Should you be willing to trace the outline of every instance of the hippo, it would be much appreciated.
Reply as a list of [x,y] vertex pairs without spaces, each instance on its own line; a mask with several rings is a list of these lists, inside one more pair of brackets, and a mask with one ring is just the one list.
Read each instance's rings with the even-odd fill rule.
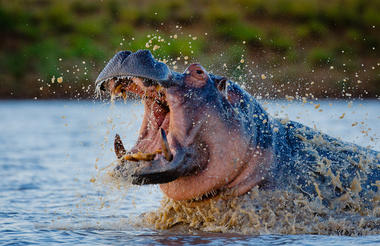
[[131,178],[134,185],[158,184],[165,195],[170,198],[176,200],[206,199],[222,192],[237,196],[247,193],[254,187],[261,189],[294,191],[303,194],[310,199],[318,199],[327,205],[331,205],[333,201],[349,195],[359,197],[369,204],[379,202],[380,170],[380,153],[373,150],[339,140],[295,121],[271,117],[258,102],[255,98],[236,83],[225,77],[209,73],[199,63],[192,64],[182,73],[171,70],[167,65],[156,60],[148,50],[140,50],[134,53],[130,51],[121,51],[110,60],[96,80],[97,93],[110,93],[114,96],[125,96],[132,93],[141,97],[144,103],[144,116],[136,144],[126,152],[119,135],[115,135],[114,148],[119,162],[114,171],[122,176]]

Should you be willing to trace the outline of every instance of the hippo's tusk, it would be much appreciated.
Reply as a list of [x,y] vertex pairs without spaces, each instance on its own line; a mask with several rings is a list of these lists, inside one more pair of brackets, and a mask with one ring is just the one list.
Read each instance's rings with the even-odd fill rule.
[[162,127],[160,130],[161,142],[162,153],[163,153],[165,158],[167,161],[171,161],[173,158],[173,156],[170,150],[166,135],[165,131]]
[[124,155],[126,154],[126,151],[121,140],[120,136],[117,134],[116,133],[114,141],[114,145],[115,153],[118,159],[119,159]]

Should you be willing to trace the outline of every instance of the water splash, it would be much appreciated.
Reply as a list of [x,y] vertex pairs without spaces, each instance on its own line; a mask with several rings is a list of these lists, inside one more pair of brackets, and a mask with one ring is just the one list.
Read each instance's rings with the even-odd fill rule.
[[364,210],[360,202],[349,200],[340,201],[346,205],[336,210],[332,210],[324,206],[318,199],[310,200],[300,193],[293,193],[283,190],[265,191],[254,188],[248,193],[239,197],[233,197],[223,194],[205,201],[175,201],[168,198],[164,198],[159,209],[146,214],[144,219],[146,223],[154,228],[163,230],[171,228],[177,225],[184,225],[191,230],[199,230],[213,232],[252,234],[309,234],[342,235],[356,236],[361,235],[372,235],[380,233],[380,211],[378,206],[372,210]]

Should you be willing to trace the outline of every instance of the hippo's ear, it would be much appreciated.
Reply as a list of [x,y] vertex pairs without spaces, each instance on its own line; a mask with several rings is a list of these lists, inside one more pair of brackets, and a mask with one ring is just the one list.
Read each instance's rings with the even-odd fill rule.
[[216,83],[216,85],[218,89],[222,94],[226,95],[227,91],[227,82],[228,82],[227,78],[224,78],[220,80]]
[[227,86],[228,80],[228,79],[224,77],[222,77],[220,78],[214,79],[214,81],[215,85],[220,92],[226,97],[227,97],[227,92],[228,84]]
[[225,78],[226,77],[219,77],[221,78],[214,79],[215,85],[222,95],[232,104],[236,104],[240,102],[242,98],[240,94],[238,93],[232,88],[230,83],[234,83]]

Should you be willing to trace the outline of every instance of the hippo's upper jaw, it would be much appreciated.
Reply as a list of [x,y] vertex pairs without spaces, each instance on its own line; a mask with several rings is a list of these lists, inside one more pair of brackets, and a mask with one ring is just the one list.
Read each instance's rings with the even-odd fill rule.
[[170,74],[170,70],[164,63],[156,61],[152,56],[150,52],[146,50],[140,50],[134,53],[127,51],[122,51],[118,53],[110,60],[106,66],[99,75],[95,82],[96,84],[97,91],[102,90],[106,90],[104,86],[106,82],[112,79],[118,78],[119,79],[137,77],[144,78],[144,81],[150,80],[157,81],[164,81],[169,79]]

